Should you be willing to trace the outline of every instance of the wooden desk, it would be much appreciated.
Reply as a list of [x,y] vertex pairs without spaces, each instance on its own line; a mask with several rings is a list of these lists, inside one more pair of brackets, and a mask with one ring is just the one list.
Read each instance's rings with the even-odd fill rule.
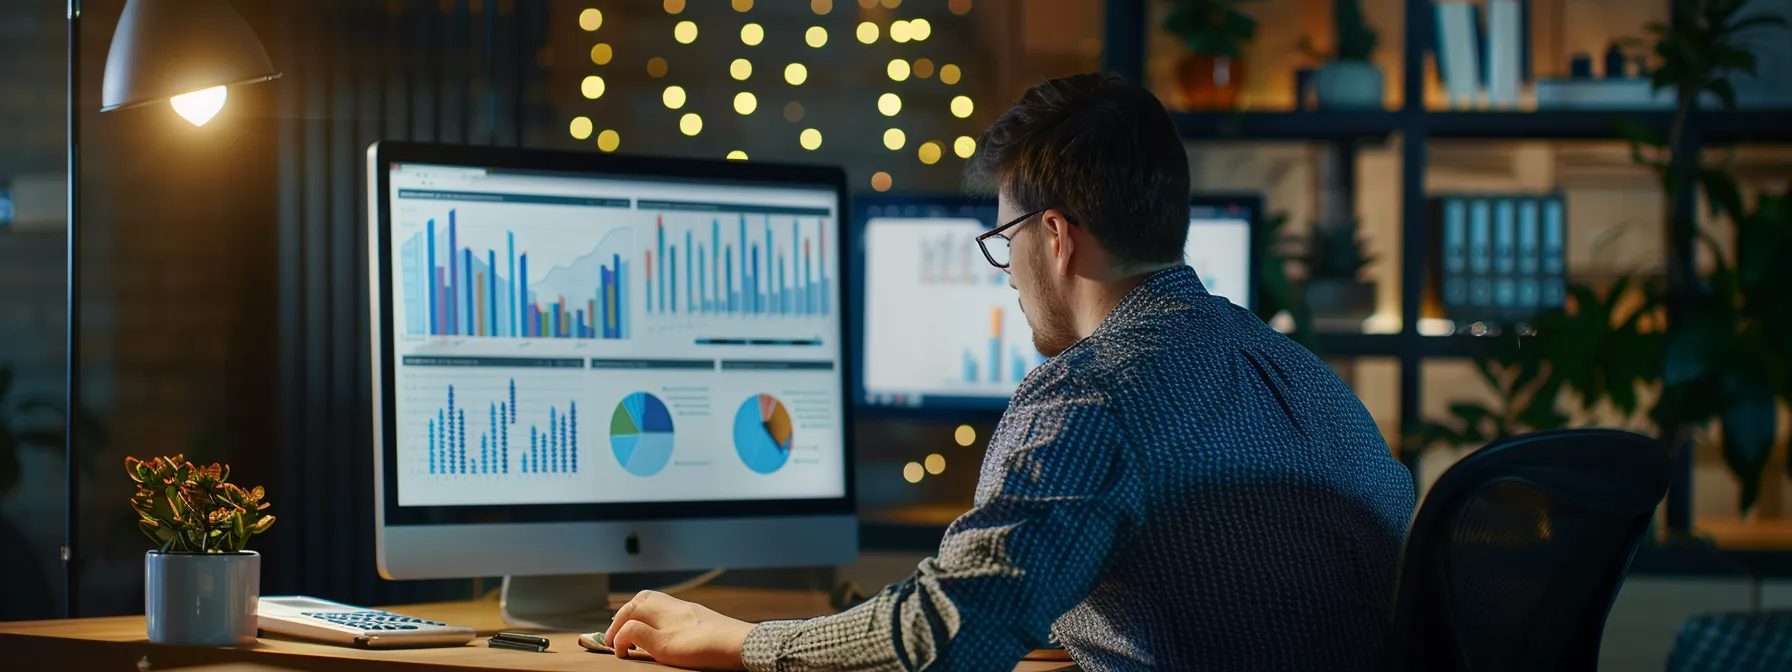
[[[577,643],[578,633],[539,633],[552,641],[549,652],[541,653],[487,648],[482,638],[464,647],[374,651],[268,636],[251,646],[218,648],[163,646],[147,643],[143,616],[0,623],[0,667],[11,670],[135,670],[144,659],[152,670],[203,665],[249,664],[280,669],[349,672],[500,669],[545,671],[646,670],[658,665],[587,652]],[[814,617],[830,612],[825,593],[706,587],[681,596],[733,617],[756,621]],[[475,628],[483,637],[507,629],[500,620],[496,600],[385,607],[389,611]],[[1018,665],[1015,672],[1041,672],[1064,669],[1066,662],[1028,661]]]

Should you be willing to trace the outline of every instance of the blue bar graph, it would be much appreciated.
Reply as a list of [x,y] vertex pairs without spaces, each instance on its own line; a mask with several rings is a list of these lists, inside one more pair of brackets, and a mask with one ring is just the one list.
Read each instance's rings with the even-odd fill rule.
[[[649,286],[645,294],[649,313],[666,315],[709,314],[740,316],[821,316],[830,313],[830,279],[827,268],[826,218],[794,218],[790,223],[788,239],[779,238],[768,214],[751,228],[746,215],[738,215],[738,237],[731,241],[723,241],[720,218],[710,218],[707,230],[673,221],[674,237],[682,236],[683,243],[666,244],[668,222],[663,215],[655,223],[654,245],[641,251]],[[707,241],[700,240],[702,232],[711,235]]]
[[[504,230],[502,242],[480,252],[464,245],[456,210],[447,211],[446,249],[440,249],[435,218],[425,221],[424,230],[403,244],[407,333],[417,335],[500,338],[536,338],[621,339],[630,337],[630,320],[626,306],[630,289],[629,262],[622,257],[631,247],[632,229],[616,228],[599,243],[597,248],[564,266],[548,268],[549,297],[529,283],[529,252],[517,250],[516,231]],[[599,278],[593,285],[573,287],[553,279],[563,271],[564,277]],[[500,261],[495,248],[503,248],[507,255]]]
[[[466,425],[466,409],[464,403],[456,398],[456,386],[448,385],[446,401],[426,423],[427,473],[434,475],[502,476],[513,473],[508,443],[511,426],[517,424],[516,384],[513,378],[509,382],[508,399],[491,402],[484,414],[475,413],[475,420],[484,419],[488,425],[471,444]],[[519,452],[516,473],[577,473],[579,465],[576,404],[569,401],[563,414],[554,406],[548,407],[546,428],[531,424],[529,449]]]

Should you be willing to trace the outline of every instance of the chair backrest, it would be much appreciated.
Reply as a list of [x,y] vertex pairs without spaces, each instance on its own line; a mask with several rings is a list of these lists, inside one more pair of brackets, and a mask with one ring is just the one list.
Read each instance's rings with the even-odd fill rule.
[[1503,439],[1468,455],[1441,476],[1424,501],[1409,532],[1402,557],[1389,648],[1389,670],[1498,672],[1595,669],[1605,620],[1641,540],[1668,486],[1672,460],[1660,442],[1637,434],[1600,428],[1546,432]]

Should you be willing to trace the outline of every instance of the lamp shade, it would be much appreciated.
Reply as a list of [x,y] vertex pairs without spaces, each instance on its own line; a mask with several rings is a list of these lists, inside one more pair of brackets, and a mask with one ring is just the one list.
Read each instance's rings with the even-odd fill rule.
[[168,99],[177,95],[208,88],[262,81],[279,77],[260,41],[227,0],[128,0],[111,42],[104,74],[101,112],[106,112]]

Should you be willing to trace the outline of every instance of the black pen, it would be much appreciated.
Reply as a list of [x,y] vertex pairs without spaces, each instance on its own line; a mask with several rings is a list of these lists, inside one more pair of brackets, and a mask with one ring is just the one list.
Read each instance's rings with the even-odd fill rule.
[[492,648],[501,648],[541,652],[547,651],[549,644],[548,638],[516,633],[501,632],[488,639],[488,646]]

